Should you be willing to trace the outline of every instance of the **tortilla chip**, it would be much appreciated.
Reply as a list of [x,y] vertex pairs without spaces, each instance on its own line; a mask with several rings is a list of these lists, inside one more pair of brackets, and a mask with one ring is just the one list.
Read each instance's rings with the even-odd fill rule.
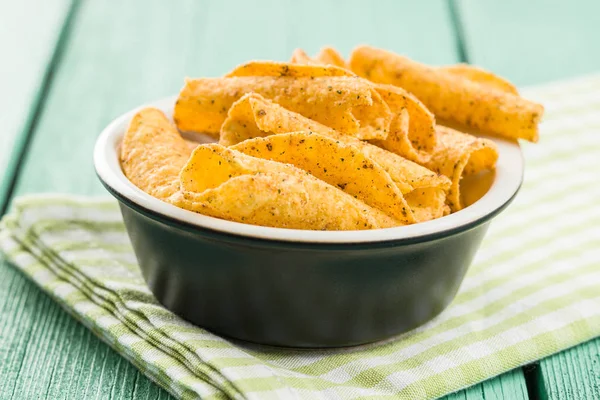
[[342,68],[349,69],[349,65],[347,63],[341,55],[337,50],[331,47],[323,47],[320,51],[315,58],[316,61],[322,64],[334,65]]
[[163,201],[168,201],[179,189],[179,174],[192,152],[188,144],[181,136],[177,130],[160,110],[153,108],[144,108],[134,115],[126,131],[121,144],[121,163],[124,174],[132,183],[145,192]]
[[358,132],[355,136],[359,139],[367,140],[376,139],[383,140],[387,138],[393,117],[393,115],[388,105],[383,100],[378,92],[373,90],[371,94],[373,101],[372,105],[368,106],[361,105],[357,106],[353,109],[353,115],[358,119],[360,128]]
[[[361,106],[373,106],[373,97],[381,99],[368,82],[355,77],[321,77],[312,79],[307,77],[294,78],[290,77],[253,76],[249,77],[188,79],[175,105],[174,120],[180,130],[192,132],[202,132],[214,135],[218,134],[232,104],[247,93],[255,92],[305,116],[348,135],[359,135],[359,123],[352,113],[353,108]],[[390,120],[392,114],[388,110]]]
[[453,65],[439,67],[441,70],[455,74],[474,82],[490,88],[518,96],[519,94],[517,88],[512,83],[505,79],[496,75],[491,72],[476,66],[461,63]]
[[372,208],[340,190],[293,166],[252,157],[216,144],[199,145],[180,174],[182,193],[178,201],[178,205],[189,210],[224,219],[251,224],[284,228],[322,230],[352,230],[373,229],[400,225],[399,223],[378,210]]
[[227,118],[221,128],[219,144],[226,146],[230,146],[251,138],[267,136],[274,133],[284,133],[308,130],[318,133],[334,131],[330,128],[296,113],[288,110],[256,93],[249,93],[233,104],[229,110]]
[[[362,142],[352,144],[361,149],[365,154],[383,167],[397,184],[403,193],[407,195],[412,191],[420,188],[433,187],[441,189],[443,191],[450,187],[450,181],[444,176],[438,174],[420,165],[370,143]],[[406,190],[407,186],[411,188]]]
[[[254,61],[241,65],[225,76],[231,77],[242,76],[283,76],[299,78],[311,78],[344,76],[351,77],[356,76],[351,71],[331,65],[319,65],[310,62],[308,57],[309,64],[284,63],[267,61]],[[355,118],[359,120],[359,129],[355,136],[361,139],[385,139],[392,119],[392,113],[387,105],[376,91],[371,90],[371,101],[366,104],[357,103],[353,106],[352,113]],[[345,133],[342,129],[330,124],[320,121],[333,128]],[[308,56],[298,53],[300,58],[307,59]]]
[[[391,121],[387,138],[379,141],[377,145],[423,165],[430,157],[430,153],[435,146],[435,119],[432,113],[414,96],[408,92],[396,86],[380,84],[375,86],[376,90],[381,96],[383,100],[389,107],[394,116]],[[342,67],[348,67],[345,61],[335,49],[327,47],[322,49],[318,56],[312,60],[302,49],[296,49],[292,57],[292,62],[316,64],[333,64]],[[409,115],[404,115],[403,108],[407,111]]]
[[415,223],[412,213],[398,188],[387,172],[380,166],[355,147],[325,136],[309,132],[294,132],[254,138],[244,141],[231,148],[235,150],[256,157],[293,165],[332,185],[337,187],[374,208],[378,209],[405,224]]
[[347,69],[340,68],[333,65],[320,65],[291,63],[270,61],[250,61],[250,62],[240,65],[235,68],[224,77],[237,77],[260,76],[307,78],[332,77],[352,77],[357,75]]
[[490,89],[488,85],[483,85],[436,67],[431,67],[387,51],[366,46],[362,46],[354,50],[350,59],[351,70],[359,75],[378,83],[392,84],[403,88],[412,93],[428,107],[437,117],[513,139],[521,138],[534,142],[538,140],[538,126],[543,113],[543,107],[539,104],[531,102],[513,94]]
[[423,164],[429,160],[431,151],[435,148],[436,141],[435,128],[435,119],[432,113],[415,97],[401,88],[391,85],[380,84],[375,87],[395,115],[390,126],[390,131],[386,140],[377,141],[377,145],[418,163]]
[[310,57],[305,51],[299,48],[298,48],[294,50],[290,59],[290,63],[303,64],[317,64],[317,62]]
[[425,165],[429,168],[450,178],[452,183],[447,195],[447,203],[453,212],[461,210],[464,206],[461,199],[460,187],[460,182],[463,176],[471,174],[475,174],[481,171],[494,168],[498,157],[497,146],[493,141],[464,133],[445,127],[438,125],[436,129],[438,137],[438,144],[433,154],[431,160]]
[[[399,189],[405,196],[413,212],[417,215],[417,211],[408,200],[410,191],[431,188],[438,196],[444,196],[444,192],[450,187],[450,180],[402,157],[367,142],[361,141],[354,137],[343,135],[330,128],[284,108],[256,94],[250,94],[239,100],[231,109],[227,120],[223,125],[220,143],[224,145],[232,145],[253,137],[262,137],[274,134],[301,131],[311,131],[326,136],[357,148],[374,162],[380,165],[390,176]],[[441,206],[428,212],[432,215],[441,216],[443,201]],[[415,207],[423,202],[412,202]],[[256,110],[265,111],[259,115]],[[430,207],[429,203],[423,207]]]
[[421,222],[439,218],[449,213],[448,207],[446,204],[446,191],[439,186],[430,186],[416,189],[405,195],[405,199],[412,211],[416,221]]

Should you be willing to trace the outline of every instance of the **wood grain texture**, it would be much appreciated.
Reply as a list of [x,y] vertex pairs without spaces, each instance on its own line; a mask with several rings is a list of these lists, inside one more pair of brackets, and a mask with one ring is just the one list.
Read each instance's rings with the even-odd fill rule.
[[495,378],[453,394],[446,396],[444,400],[472,400],[483,399],[487,400],[522,399],[528,399],[528,394],[525,379],[521,369],[517,369],[499,376]]
[[[40,98],[44,81],[50,69],[55,47],[71,5],[71,0],[49,0],[42,2],[35,0],[12,1],[8,0],[0,0],[0,52],[1,56],[0,71],[0,199],[4,199],[9,188],[16,165],[33,119],[33,111]],[[4,204],[0,200],[0,211]],[[34,7],[37,12],[31,12]]]
[[519,85],[529,85],[569,77],[600,70],[600,51],[598,51],[600,4],[599,0],[578,0],[574,1],[552,0],[531,0],[527,1],[515,0],[456,0],[459,17],[465,34],[465,49],[470,62],[492,70],[512,80]]
[[[184,76],[213,76],[223,74],[237,64],[252,58],[287,59],[295,47],[303,47],[312,53],[325,44],[334,45],[346,53],[357,43],[366,43],[389,48],[427,62],[442,64],[457,62],[456,43],[446,2],[381,1],[373,8],[358,0],[346,2],[342,8],[332,1],[177,1],[113,1],[90,0],[82,3],[65,50],[64,56],[55,76],[17,181],[16,194],[51,191],[92,195],[106,194],[93,173],[91,154],[96,136],[109,121],[121,113],[141,103],[177,92]],[[169,396],[67,314],[4,260],[0,259],[0,377],[1,398],[163,399]],[[469,399],[525,398],[523,374],[517,370],[450,396]]]
[[537,385],[537,390],[541,399],[560,400],[575,400],[600,399],[600,339],[595,339],[540,361]]

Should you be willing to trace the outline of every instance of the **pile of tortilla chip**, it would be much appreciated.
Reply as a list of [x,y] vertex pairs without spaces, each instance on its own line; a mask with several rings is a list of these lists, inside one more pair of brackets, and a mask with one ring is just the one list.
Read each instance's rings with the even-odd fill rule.
[[[521,98],[513,85],[487,71],[463,64],[439,67],[424,65],[394,53],[366,46],[355,48],[347,62],[335,49],[325,48],[313,58],[298,48],[289,62],[252,61],[242,65],[220,78],[187,79],[175,105],[173,123],[159,110],[151,108],[142,109],[133,118],[125,134],[121,148],[122,169],[129,180],[142,190],[161,200],[195,212],[236,222],[282,228],[317,230],[357,230],[386,228],[425,222],[460,210],[478,199],[466,189],[466,182],[486,181],[482,174],[493,173],[498,156],[495,141],[447,128],[447,124],[507,138],[537,141],[543,106]],[[216,143],[190,145],[179,132],[209,134]]]

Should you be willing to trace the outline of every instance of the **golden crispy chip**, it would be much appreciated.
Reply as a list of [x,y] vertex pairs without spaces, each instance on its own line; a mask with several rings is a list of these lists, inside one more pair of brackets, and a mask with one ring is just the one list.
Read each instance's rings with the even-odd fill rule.
[[[300,58],[309,60],[308,64],[283,63],[268,61],[254,61],[241,65],[225,76],[231,77],[248,76],[280,76],[315,79],[320,77],[355,76],[350,70],[330,65],[319,65],[310,62],[310,60],[299,54]],[[377,92],[371,89],[370,100],[367,104],[358,102],[353,106],[352,114],[359,122],[359,129],[355,136],[361,139],[385,139],[393,116],[388,106]],[[319,120],[325,124],[344,133],[348,133],[343,129]],[[326,89],[331,91],[331,85]],[[360,93],[355,100],[359,100]],[[279,103],[284,104],[276,100]]]
[[[424,202],[409,202],[409,193],[415,190],[430,188],[443,196],[444,192],[450,187],[450,180],[402,157],[367,142],[361,141],[354,137],[343,135],[319,123],[284,108],[255,94],[244,96],[231,108],[228,119],[223,125],[220,143],[224,145],[232,145],[253,137],[262,137],[274,134],[308,130],[334,139],[357,148],[385,170],[390,176],[400,190],[406,197],[415,215],[439,215],[443,206],[443,200],[441,206],[434,205],[435,209],[419,214],[415,208]],[[426,204],[422,208],[428,208],[433,206]],[[258,110],[264,110],[259,116]]]
[[218,187],[198,194],[181,197],[177,205],[183,208],[207,215],[232,221],[264,226],[294,229],[319,230],[359,230],[384,228],[398,226],[399,224],[386,215],[367,206],[341,191],[320,181],[288,175],[284,173],[274,172],[262,174],[238,176],[227,181]]
[[340,190],[293,166],[267,160],[252,157],[216,144],[198,145],[180,175],[182,194],[176,203],[181,207],[208,215],[234,221],[266,226],[300,229],[327,230],[373,229],[400,225],[399,223],[380,211],[372,208]]
[[[421,222],[440,217],[444,215],[446,192],[450,187],[451,183],[449,179],[422,166],[375,145],[360,141],[357,145],[366,155],[379,164],[385,169],[403,193],[406,201],[413,212],[416,221]],[[406,189],[410,184],[410,190]]]
[[248,93],[232,105],[228,112],[228,116],[221,128],[219,144],[226,146],[234,145],[247,139],[266,136],[275,133],[284,133],[308,130],[319,133],[333,131],[332,129],[299,114],[288,110],[256,93]]
[[293,51],[291,59],[290,57],[290,63],[303,64],[319,64],[316,60],[312,59],[305,51],[299,48],[298,48]]
[[436,145],[435,124],[435,119],[432,113],[415,97],[401,88],[392,85],[378,84],[376,89],[395,115],[392,121],[387,139],[377,142],[377,145],[418,163],[423,164],[430,158],[430,154]]
[[[450,188],[450,181],[444,176],[439,175],[425,167],[372,144],[360,141],[353,143],[345,141],[347,143],[352,144],[359,148],[368,156],[382,166],[399,186],[404,194],[408,194],[413,190],[426,187],[435,187],[444,190]],[[411,188],[407,190],[403,190],[403,188]]]
[[438,125],[436,129],[438,137],[438,144],[433,154],[431,160],[425,165],[429,168],[450,178],[452,182],[450,189],[447,196],[447,203],[453,212],[463,208],[460,191],[461,188],[460,183],[463,176],[470,174],[475,174],[483,170],[494,168],[498,157],[497,146],[493,141],[464,133],[445,127]]
[[[396,86],[383,84],[377,84],[376,90],[394,115],[391,121],[387,138],[379,141],[377,145],[411,160],[422,164],[429,159],[431,150],[435,147],[435,119],[432,113],[414,96],[408,92]],[[335,49],[328,47],[324,47],[316,58],[312,59],[302,49],[296,49],[292,57],[292,62],[311,64],[317,63],[324,64],[331,64],[346,68],[348,67],[345,61]],[[403,108],[407,111],[408,115],[402,112]]]
[[479,67],[460,63],[462,64],[458,64],[439,67],[441,70],[455,74],[470,80],[476,83],[489,87],[489,88],[498,90],[515,95],[519,95],[517,88],[512,83],[507,80]]
[[306,78],[356,76],[350,70],[337,67],[333,65],[318,65],[299,63],[292,63],[269,61],[251,61],[237,67],[229,73],[224,76],[227,77],[269,76],[280,76],[300,78]]
[[293,132],[262,137],[246,140],[232,147],[233,149],[255,157],[291,164],[340,189],[369,205],[382,211],[405,224],[415,223],[412,213],[398,188],[387,172],[380,166],[355,147],[325,136],[309,132]]
[[538,125],[543,113],[543,107],[539,104],[531,102],[513,94],[496,90],[490,90],[488,86],[480,84],[439,68],[428,66],[390,52],[366,46],[362,46],[353,51],[350,61],[352,71],[375,82],[391,84],[402,87],[412,93],[419,99],[438,117],[476,128],[483,131],[515,139],[521,138],[534,142],[538,140]]
[[349,66],[339,52],[335,49],[331,47],[323,47],[320,51],[315,58],[316,61],[322,64],[326,64],[333,65],[343,68],[349,69]]
[[[356,135],[360,132],[357,119],[351,114],[354,107],[373,105],[373,89],[367,81],[354,77],[335,77],[305,78],[258,76],[250,77],[188,79],[175,105],[174,120],[181,131],[200,132],[217,135],[231,105],[246,93],[255,92],[309,118],[316,120],[345,134]],[[375,92],[375,97],[380,98]]]
[[405,195],[405,199],[409,206],[413,212],[414,217],[417,222],[422,222],[442,217],[448,213],[446,202],[446,191],[439,186],[430,186],[418,188]]
[[494,182],[496,173],[496,169],[487,169],[474,174],[464,174],[460,182],[460,197],[461,205],[465,208],[476,202],[486,194],[492,186]]
[[161,200],[166,201],[179,190],[179,173],[187,161],[192,151],[186,142],[168,119],[160,110],[153,108],[144,108],[133,117],[125,134],[121,146],[121,163],[125,176],[140,189]]
[[355,136],[360,139],[367,140],[376,139],[383,140],[387,138],[392,120],[393,115],[388,105],[383,100],[378,92],[372,89],[371,95],[373,102],[371,106],[359,105],[353,109],[353,115],[358,119],[360,128],[358,132]]
[[390,175],[404,194],[413,190],[412,182],[419,186],[423,176],[436,175],[425,168],[367,142],[362,141],[350,136],[343,135],[330,128],[270,101],[257,94],[248,94],[238,101],[231,109],[228,117],[222,127],[220,144],[227,146],[233,145],[247,139],[267,136],[273,134],[302,131],[311,131],[343,142],[356,147],[366,153],[382,166]]

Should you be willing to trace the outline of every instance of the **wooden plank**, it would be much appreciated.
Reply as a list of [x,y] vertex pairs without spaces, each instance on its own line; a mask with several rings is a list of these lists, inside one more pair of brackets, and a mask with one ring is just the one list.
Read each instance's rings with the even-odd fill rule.
[[579,0],[574,2],[559,0],[532,0],[528,1],[514,0],[456,0],[459,16],[465,35],[466,52],[470,62],[490,69],[512,80],[519,85],[534,84],[582,74],[600,70],[600,51],[598,51],[598,23],[600,12],[600,2],[596,0]]
[[470,400],[483,399],[487,400],[522,399],[528,399],[528,393],[524,376],[521,369],[516,369],[502,375],[456,393],[446,396],[444,400]]
[[600,339],[596,339],[542,360],[539,365],[539,373],[537,377],[537,389],[541,398],[555,400],[600,399]]
[[[176,92],[184,76],[220,75],[238,63],[253,58],[287,59],[294,47],[302,47],[315,52],[321,44],[332,44],[346,52],[357,43],[366,42],[398,51],[427,62],[450,63],[457,61],[453,33],[446,3],[380,2],[376,10],[356,0],[339,7],[333,1],[293,2],[266,1],[256,2],[206,2],[184,1],[173,3],[140,0],[126,2],[93,0],[83,3],[66,50],[63,61],[57,73],[16,186],[17,194],[45,191],[53,191],[84,194],[105,194],[93,173],[91,154],[94,141],[99,131],[114,117],[137,104]],[[162,398],[168,396],[70,317],[4,261],[0,267],[0,310],[1,348],[11,350],[0,355],[0,393],[13,393],[13,398]],[[487,382],[455,395],[471,399],[491,397],[495,393],[520,393],[520,370],[500,378]]]
[[[459,17],[465,33],[467,53],[471,61],[508,77],[520,85],[536,84],[552,80],[600,71],[600,54],[598,50],[598,16],[600,12],[600,3],[596,0],[581,0],[574,2],[534,0],[525,2],[514,0],[497,1],[489,0],[458,0]],[[541,399],[600,399],[600,339],[596,339],[540,361],[530,383]]]
[[[25,143],[28,131],[33,121],[33,113],[43,91],[45,79],[51,68],[54,51],[71,4],[71,0],[50,0],[42,2],[35,0],[12,1],[8,0],[0,0],[0,53],[2,57],[0,64],[0,129],[0,198],[0,211],[3,207],[3,200],[9,188],[21,150]],[[37,12],[30,12],[35,7]]]

